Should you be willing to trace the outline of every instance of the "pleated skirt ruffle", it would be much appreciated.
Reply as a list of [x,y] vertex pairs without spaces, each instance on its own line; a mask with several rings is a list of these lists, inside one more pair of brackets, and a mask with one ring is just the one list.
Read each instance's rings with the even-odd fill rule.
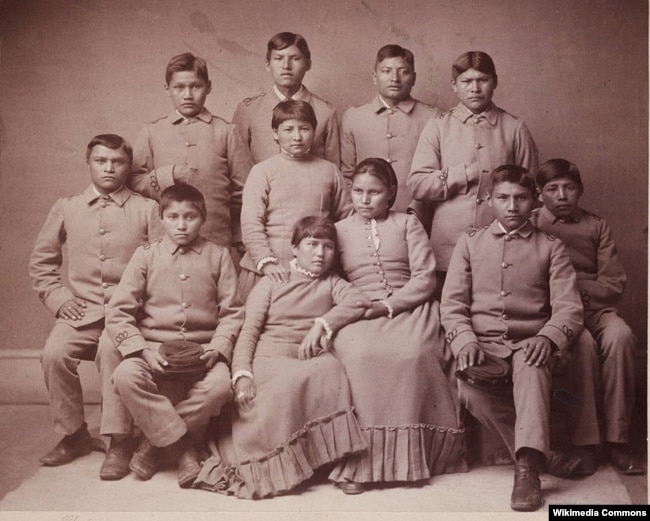
[[329,479],[338,483],[347,481],[364,483],[373,482],[413,482],[428,479],[435,475],[444,473],[467,472],[467,466],[464,454],[464,429],[456,429],[419,424],[418,425],[361,428],[368,450],[340,462],[329,475]]
[[333,353],[343,364],[349,380],[356,417],[368,447],[367,451],[338,464],[330,476],[333,481],[376,482],[410,482],[424,480],[439,473],[466,471],[467,467],[464,457],[464,429],[460,423],[455,379],[450,371],[452,356],[446,348],[439,320],[439,303],[433,300],[397,315],[392,319],[385,317],[352,323],[339,331],[334,341]]
[[[197,487],[243,498],[263,498],[285,493],[312,476],[315,469],[365,449],[366,444],[353,411],[348,380],[340,362],[327,351],[309,360],[300,360],[286,354],[293,351],[279,344],[275,349],[285,355],[255,356],[253,367],[256,394],[251,411],[242,411],[232,408],[232,422],[223,411],[219,419],[219,432],[213,436],[214,445],[213,456],[205,462],[196,482]],[[259,352],[268,354],[274,346],[258,345]]]
[[357,425],[352,410],[340,411],[326,417],[311,421],[284,443],[264,456],[232,465],[224,464],[217,453],[205,461],[194,486],[199,488],[247,499],[257,499],[279,495],[287,492],[311,477],[315,469],[364,450],[366,445]]

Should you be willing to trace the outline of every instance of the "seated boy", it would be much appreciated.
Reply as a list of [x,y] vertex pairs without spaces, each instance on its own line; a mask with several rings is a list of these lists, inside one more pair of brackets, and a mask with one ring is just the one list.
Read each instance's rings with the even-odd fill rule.
[[[132,254],[137,247],[159,237],[161,230],[157,203],[133,192],[124,186],[132,164],[132,148],[119,135],[105,134],[94,137],[87,146],[86,157],[92,183],[84,192],[57,200],[36,240],[29,266],[33,286],[42,302],[57,320],[46,342],[42,357],[42,365],[56,432],[65,435],[55,448],[39,459],[43,465],[54,466],[63,465],[91,451],[92,445],[84,418],[82,390],[77,368],[81,360],[95,359],[99,338],[104,328],[105,308]],[[115,367],[101,367],[102,394],[111,387],[110,374]],[[62,282],[63,245],[67,244],[68,284]],[[102,426],[113,421],[108,415],[102,415]],[[119,402],[114,407],[119,410]]]
[[[131,459],[129,467],[141,480],[149,480],[157,470],[162,447],[171,447],[178,460],[178,483],[183,488],[191,486],[199,471],[197,448],[204,440],[206,426],[211,416],[218,416],[222,406],[232,398],[229,367],[233,346],[242,322],[243,310],[237,292],[237,276],[228,250],[205,239],[198,234],[206,218],[206,206],[202,194],[192,186],[180,184],[168,187],[161,195],[160,210],[165,234],[163,238],[136,250],[107,309],[106,328],[111,339],[124,358],[112,375],[114,388],[144,435],[144,439]],[[163,356],[162,349],[177,346],[178,351],[188,346],[177,341],[186,341],[203,345],[203,353],[194,364],[205,364],[205,370],[183,374],[182,367],[173,371],[168,359]],[[183,354],[167,350],[172,357]]]
[[305,75],[311,68],[311,53],[308,45],[303,36],[289,32],[281,32],[272,37],[267,44],[266,67],[273,77],[274,85],[270,92],[264,92],[254,97],[248,98],[239,103],[233,116],[233,121],[250,149],[253,160],[256,164],[277,154],[279,149],[269,129],[273,109],[279,102],[291,99],[305,101],[313,107],[319,125],[315,130],[312,152],[317,156],[332,162],[338,167],[340,162],[338,120],[334,106],[311,92],[302,84]]
[[542,503],[539,473],[549,452],[549,417],[552,357],[565,352],[582,331],[582,306],[576,286],[576,276],[563,243],[536,229],[528,220],[536,199],[535,183],[524,167],[503,164],[492,172],[488,203],[497,217],[491,225],[469,231],[460,237],[451,259],[441,302],[441,320],[460,371],[482,363],[490,355],[506,361],[510,365],[512,384],[501,393],[485,391],[459,379],[459,395],[462,403],[472,415],[502,438],[515,460],[515,474],[511,505],[514,510],[530,511],[538,509]]
[[552,159],[543,165],[535,178],[544,206],[534,212],[531,220],[538,228],[561,239],[566,245],[577,276],[577,282],[584,307],[584,326],[595,338],[601,366],[601,382],[603,393],[604,436],[612,465],[622,474],[643,474],[644,470],[641,464],[630,452],[628,446],[635,391],[635,352],[638,342],[632,331],[618,313],[616,305],[624,291],[626,276],[619,259],[610,228],[602,218],[578,207],[579,200],[584,190],[579,170],[574,164],[562,159]]
[[200,190],[206,198],[206,221],[202,231],[205,237],[225,247],[234,246],[239,253],[243,254],[239,224],[242,190],[252,164],[248,150],[235,127],[224,120],[211,114],[204,106],[207,95],[212,91],[206,61],[187,52],[174,57],[168,63],[165,75],[165,88],[173,106],[173,111],[166,117],[160,118],[149,124],[141,131],[134,148],[134,169],[128,184],[135,190],[158,201],[162,190],[174,184],[188,183]]

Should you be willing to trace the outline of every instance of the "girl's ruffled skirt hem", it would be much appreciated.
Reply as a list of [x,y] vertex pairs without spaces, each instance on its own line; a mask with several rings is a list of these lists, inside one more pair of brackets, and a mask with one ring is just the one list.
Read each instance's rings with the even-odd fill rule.
[[218,455],[214,455],[204,462],[194,487],[243,498],[254,499],[276,496],[287,492],[312,476],[315,469],[364,450],[366,444],[361,434],[352,410],[338,412],[309,422],[288,440],[270,452],[261,457],[233,464],[225,464]]
[[464,472],[468,470],[465,455],[465,430],[421,424],[404,426],[378,426],[361,428],[368,450],[341,461],[329,475],[329,479],[338,483],[347,481],[363,483],[374,482],[411,482],[425,480],[435,475],[445,473]]

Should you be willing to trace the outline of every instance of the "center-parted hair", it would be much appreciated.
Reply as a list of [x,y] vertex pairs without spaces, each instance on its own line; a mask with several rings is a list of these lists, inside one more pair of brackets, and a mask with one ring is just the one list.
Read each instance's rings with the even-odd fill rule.
[[303,239],[308,238],[327,239],[333,241],[337,248],[337,235],[335,226],[333,222],[326,218],[318,216],[308,216],[302,218],[295,223],[291,240],[292,246],[298,246]]
[[271,126],[273,130],[277,130],[281,123],[290,120],[295,120],[306,121],[310,123],[315,131],[317,127],[317,121],[315,113],[312,106],[305,101],[289,99],[281,102],[276,105],[273,110],[272,117]]
[[274,50],[283,50],[294,45],[298,48],[305,57],[307,61],[311,61],[311,53],[308,45],[304,37],[300,34],[289,32],[282,32],[273,36],[269,41],[267,45],[267,53],[266,58],[267,62],[270,61],[271,53]]
[[493,77],[496,85],[498,81],[495,65],[492,59],[487,53],[480,51],[469,51],[460,55],[455,61],[452,66],[452,79],[456,80],[457,77],[470,69],[474,69],[485,74],[489,74]]
[[414,56],[411,51],[396,44],[391,44],[381,47],[378,52],[375,63],[375,67],[385,59],[394,58],[402,58],[410,65],[411,69],[415,70],[414,63]]
[[541,189],[548,183],[556,179],[563,178],[569,179],[578,185],[582,190],[583,188],[580,172],[577,166],[569,161],[561,158],[555,158],[547,161],[541,166],[536,176],[536,180],[537,186]]
[[352,182],[356,176],[363,174],[368,174],[380,180],[385,185],[387,189],[394,187],[395,191],[393,195],[388,202],[388,208],[391,208],[395,202],[397,196],[398,184],[397,177],[390,163],[384,159],[378,158],[367,158],[357,164],[352,174],[351,178]]
[[498,167],[493,170],[490,175],[490,194],[496,185],[502,182],[508,182],[517,184],[527,189],[531,192],[533,198],[537,198],[537,190],[534,179],[527,169],[518,165],[505,164]]
[[159,205],[159,211],[161,219],[165,210],[170,206],[172,202],[176,202],[180,203],[186,201],[193,205],[199,213],[203,222],[205,222],[207,214],[205,200],[203,194],[196,188],[188,184],[174,184],[165,189],[161,194]]
[[133,151],[131,146],[125,139],[118,135],[114,134],[101,134],[93,137],[87,146],[86,153],[86,161],[88,161],[92,150],[95,146],[100,145],[110,149],[115,150],[122,148],[129,158],[129,163],[132,164],[133,158]]
[[208,83],[209,81],[207,64],[204,59],[196,56],[189,52],[187,52],[175,56],[171,58],[167,65],[165,73],[165,81],[168,86],[175,72],[183,72],[188,71],[196,73],[198,77]]

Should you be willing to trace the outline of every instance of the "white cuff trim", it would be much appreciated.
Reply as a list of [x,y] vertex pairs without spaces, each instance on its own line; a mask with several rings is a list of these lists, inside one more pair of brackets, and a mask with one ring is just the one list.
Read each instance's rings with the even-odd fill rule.
[[394,311],[393,308],[387,300],[381,300],[383,301],[379,301],[387,308],[388,312],[388,313],[387,317],[392,320]]
[[277,264],[278,260],[276,257],[270,256],[268,256],[263,258],[258,262],[256,267],[258,272],[262,273],[262,269],[266,264],[271,263]]
[[327,340],[331,340],[332,336],[333,336],[333,332],[330,326],[324,318],[320,317],[319,317],[315,319],[315,323],[319,324],[325,329],[326,335]]
[[233,391],[238,380],[244,377],[250,378],[252,381],[254,378],[253,373],[247,370],[239,370],[233,374],[231,381],[231,386]]

